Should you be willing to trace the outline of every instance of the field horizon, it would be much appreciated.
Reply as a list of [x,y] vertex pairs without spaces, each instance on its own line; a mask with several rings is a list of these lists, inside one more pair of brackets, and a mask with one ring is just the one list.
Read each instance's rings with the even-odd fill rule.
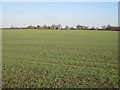
[[43,88],[99,88],[120,88],[119,81],[119,72],[120,68],[119,57],[119,33],[120,29],[119,22],[119,16],[120,7],[118,2],[113,0],[109,1],[93,0],[94,1],[84,0],[86,1],[78,0],[55,1],[53,0],[46,1],[36,0],[22,0],[24,1],[19,0],[15,1],[16,0],[3,0],[0,5],[1,9],[1,23],[0,27],[1,35],[0,41],[1,43],[0,47],[1,52],[0,56],[1,60],[1,74],[0,72],[1,89],[9,89],[9,88],[13,89],[26,88],[30,89],[34,88],[36,89]]

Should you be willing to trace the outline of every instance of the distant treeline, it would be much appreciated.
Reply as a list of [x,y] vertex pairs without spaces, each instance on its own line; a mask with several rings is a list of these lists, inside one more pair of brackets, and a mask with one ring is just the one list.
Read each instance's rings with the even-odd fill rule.
[[49,26],[45,25],[41,26],[40,25],[34,26],[31,25],[26,27],[17,27],[3,28],[4,29],[49,29],[54,30],[52,29],[57,30],[103,30],[116,31],[120,31],[120,27],[116,26],[106,25],[108,26],[102,26],[101,28],[95,27],[91,27],[80,25],[75,26],[77,27],[73,27],[67,26],[63,27],[59,24],[57,25],[53,25]]

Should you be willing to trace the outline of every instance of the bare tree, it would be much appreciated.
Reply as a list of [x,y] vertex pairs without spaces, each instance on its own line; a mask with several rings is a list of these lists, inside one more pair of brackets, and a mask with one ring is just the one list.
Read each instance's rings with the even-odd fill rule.
[[46,29],[47,25],[43,25],[43,29]]
[[112,26],[108,25],[107,24],[106,30],[110,30]]
[[56,25],[52,24],[54,25],[51,25],[51,29],[56,29]]
[[78,25],[77,24],[76,29],[81,30],[83,30],[83,26],[82,25]]
[[104,26],[100,27],[104,30],[106,29],[106,26]]
[[58,24],[58,29],[61,29],[62,28],[61,24]]
[[66,25],[65,30],[69,30],[70,28],[71,27],[67,26]]

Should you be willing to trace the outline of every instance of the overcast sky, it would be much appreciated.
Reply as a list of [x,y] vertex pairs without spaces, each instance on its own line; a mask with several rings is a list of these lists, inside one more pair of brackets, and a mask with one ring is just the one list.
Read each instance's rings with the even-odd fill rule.
[[60,24],[63,26],[69,25],[70,26],[75,26],[79,24],[84,25],[86,25],[92,27],[92,26],[99,27],[105,25],[112,25],[117,26],[118,24],[118,3],[116,2],[3,2],[2,5],[2,21],[3,27],[20,26],[37,25],[45,25],[43,24],[49,25],[56,24]]

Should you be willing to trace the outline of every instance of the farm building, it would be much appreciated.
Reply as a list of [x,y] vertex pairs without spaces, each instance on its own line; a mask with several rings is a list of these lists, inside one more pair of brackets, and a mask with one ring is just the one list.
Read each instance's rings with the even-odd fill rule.
[[26,28],[30,29],[34,29],[34,26],[31,25]]

